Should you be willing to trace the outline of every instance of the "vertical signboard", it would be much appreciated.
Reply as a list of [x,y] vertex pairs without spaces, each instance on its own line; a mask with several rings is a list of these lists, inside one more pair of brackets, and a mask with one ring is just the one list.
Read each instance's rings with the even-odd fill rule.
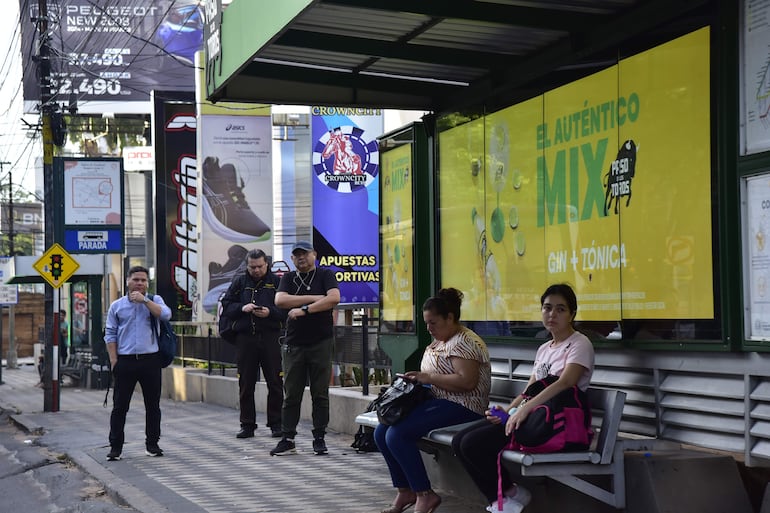
[[272,126],[271,109],[269,105],[225,102],[213,104],[205,100],[205,79],[207,66],[203,60],[203,53],[196,56],[200,71],[197,75],[198,137],[198,161],[200,165],[198,188],[200,192],[200,238],[198,245],[198,304],[193,314],[200,321],[213,319],[218,313],[220,299],[236,275],[246,272],[246,256],[250,250],[260,249],[272,257],[274,239],[272,148]]
[[156,237],[157,254],[156,259],[156,290],[171,307],[175,320],[190,320],[197,291],[198,255],[198,203],[197,184],[198,174],[196,158],[196,134],[197,124],[194,99],[194,95],[175,92],[156,92],[154,94],[154,140],[156,161],[155,165]]
[[383,130],[382,110],[338,107],[312,107],[312,111],[313,235],[313,244],[318,254],[319,264],[335,271],[340,287],[341,303],[379,303],[379,150],[376,138]]
[[207,95],[209,92],[210,79],[212,80],[216,70],[216,64],[221,60],[221,28],[223,7],[222,0],[205,0],[204,5],[205,24],[204,27],[204,44],[206,59],[206,79],[203,85],[205,89],[199,86],[197,90]]
[[123,169],[121,159],[110,158],[84,159],[64,157],[56,157],[54,161],[54,172],[61,182],[62,200],[58,205],[59,209],[56,222],[63,226],[63,246],[69,253],[122,253],[124,249]]
[[413,143],[407,143],[381,154],[381,217],[382,279],[381,283],[382,307],[382,321],[387,322],[414,322],[413,274],[414,262],[413,256],[414,240],[413,209],[412,201],[413,193],[413,163],[412,159]]
[[200,283],[203,312],[216,315],[219,300],[237,274],[246,272],[246,253],[252,249],[262,249],[268,254],[272,254],[273,230],[272,123],[270,116],[228,115],[201,115],[200,122],[201,179],[203,195],[201,199],[202,221],[202,243],[207,264],[202,270]]

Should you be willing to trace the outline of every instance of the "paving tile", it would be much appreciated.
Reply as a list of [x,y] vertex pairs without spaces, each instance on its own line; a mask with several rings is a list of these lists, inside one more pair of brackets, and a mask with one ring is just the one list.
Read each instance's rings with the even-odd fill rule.
[[[43,390],[34,386],[38,380],[34,366],[2,371],[5,384],[0,385],[0,408],[20,411],[13,418],[24,426],[42,427],[44,432],[37,441],[58,451],[89,460],[80,463],[98,479],[124,497],[131,506],[142,512],[157,513],[164,510],[173,513],[285,513],[296,511],[307,513],[355,513],[378,512],[389,504],[394,494],[384,461],[378,453],[357,454],[350,446],[352,434],[327,433],[328,455],[317,456],[312,453],[311,424],[302,421],[296,441],[299,454],[280,457],[269,456],[269,452],[277,442],[266,428],[264,414],[258,417],[259,428],[254,439],[236,439],[239,412],[223,406],[162,400],[162,433],[160,445],[166,455],[156,458],[144,455],[144,410],[140,393],[134,394],[126,425],[126,443],[121,461],[106,462],[107,440],[110,408],[103,408],[104,391],[64,388],[61,392],[61,412],[43,413]],[[439,513],[484,512],[476,503],[446,495]]]

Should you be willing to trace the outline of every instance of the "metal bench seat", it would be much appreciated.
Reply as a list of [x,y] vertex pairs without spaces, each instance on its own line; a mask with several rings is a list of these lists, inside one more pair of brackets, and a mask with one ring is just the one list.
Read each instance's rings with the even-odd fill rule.
[[[624,451],[649,451],[659,449],[663,446],[670,448],[671,444],[653,439],[618,440],[618,436],[626,397],[625,391],[591,387],[588,392],[595,432],[590,451],[533,454],[507,450],[503,452],[502,459],[504,464],[517,467],[523,476],[543,476],[557,481],[616,508],[625,508]],[[511,380],[496,378],[492,381],[491,404],[507,404],[523,390],[527,383],[522,380]],[[473,424],[487,421],[480,420],[431,430],[424,438],[425,446],[432,444],[451,446],[453,437],[460,431]],[[374,427],[378,425],[376,412],[367,412],[356,416],[356,424]],[[584,476],[608,476],[610,485],[603,487],[585,479]]]

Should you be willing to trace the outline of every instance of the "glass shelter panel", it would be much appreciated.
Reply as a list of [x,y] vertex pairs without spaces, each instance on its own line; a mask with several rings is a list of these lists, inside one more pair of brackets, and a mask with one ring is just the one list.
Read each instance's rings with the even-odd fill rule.
[[593,338],[658,340],[673,339],[721,339],[715,304],[716,288],[714,265],[711,144],[710,31],[707,27],[621,61],[614,66],[534,98],[438,133],[441,286],[454,286],[464,291],[463,318],[473,327],[477,326],[490,335],[527,335],[539,332],[539,296],[550,283],[570,283],[578,293],[578,320]]

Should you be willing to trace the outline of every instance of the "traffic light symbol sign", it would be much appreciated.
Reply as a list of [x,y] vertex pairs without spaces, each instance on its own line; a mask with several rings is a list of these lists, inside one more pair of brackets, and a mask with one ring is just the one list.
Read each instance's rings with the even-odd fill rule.
[[77,270],[80,266],[77,261],[70,256],[63,247],[55,243],[34,263],[33,267],[40,273],[41,277],[53,287],[58,288],[64,284]]
[[51,268],[50,272],[53,278],[57,281],[61,278],[62,274],[62,254],[54,254],[50,256],[51,260]]

